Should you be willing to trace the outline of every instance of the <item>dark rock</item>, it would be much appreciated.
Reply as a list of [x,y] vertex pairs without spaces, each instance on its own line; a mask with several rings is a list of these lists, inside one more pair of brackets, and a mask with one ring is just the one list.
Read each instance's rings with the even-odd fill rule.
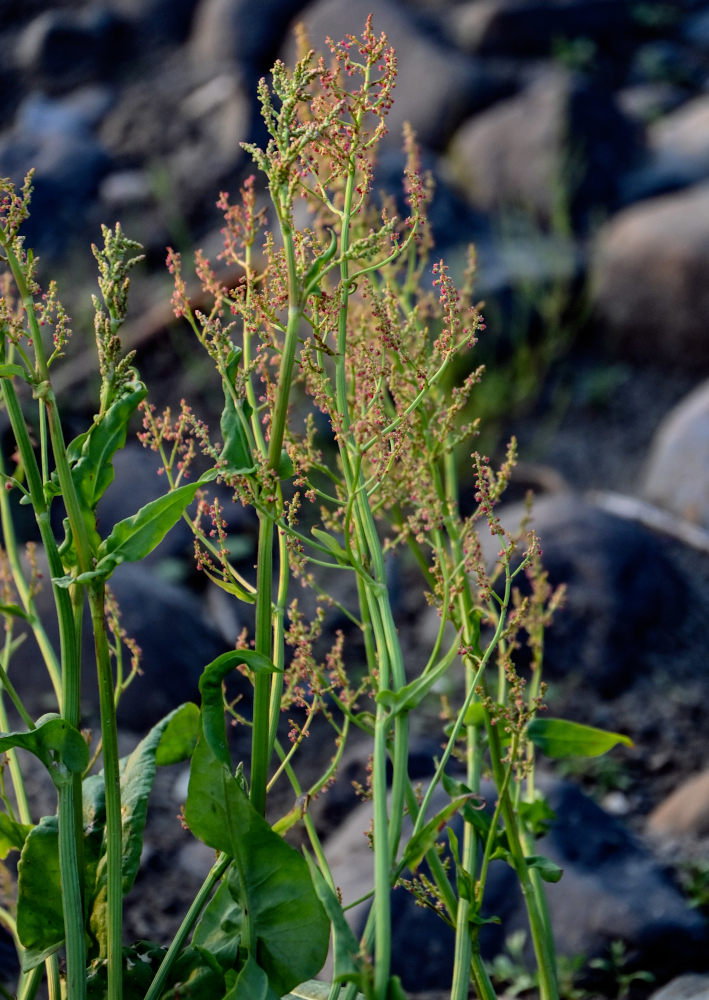
[[512,54],[516,56],[547,55],[552,54],[554,43],[561,38],[589,38],[601,46],[618,48],[620,41],[638,29],[632,15],[633,5],[629,0],[573,0],[561,3],[556,0],[474,0],[460,5],[449,16],[449,32],[461,47],[477,54]]
[[16,185],[21,185],[23,177],[31,167],[35,168],[31,216],[23,228],[27,245],[48,257],[58,257],[79,235],[84,233],[101,180],[110,168],[111,160],[105,149],[91,136],[77,133],[56,131],[37,135],[25,131],[13,130],[0,137],[0,175],[9,176]]
[[[648,666],[648,656],[653,652],[667,647],[687,609],[686,587],[655,534],[638,523],[605,512],[570,494],[536,499],[529,523],[541,540],[542,560],[552,586],[566,585],[566,598],[545,635],[544,675],[548,679],[570,678],[597,696],[612,697],[633,682]],[[524,511],[524,504],[499,509],[502,524],[509,532],[517,533]],[[492,559],[500,544],[484,533],[482,541]]]
[[130,54],[130,34],[124,21],[105,7],[90,7],[80,11],[47,10],[32,21],[23,32],[18,45],[17,56],[19,64],[31,80],[49,93],[61,93],[86,83],[108,79]]
[[111,7],[134,26],[137,46],[147,52],[154,51],[155,46],[170,44],[181,44],[188,35],[199,0],[111,0]]
[[611,96],[575,74],[556,70],[544,73],[521,94],[498,103],[468,121],[456,134],[449,149],[450,170],[472,206],[488,212],[523,210],[545,225],[553,224],[562,216],[581,226],[596,209],[611,209],[618,199],[620,177],[636,160],[642,147],[637,127],[623,115]]
[[[143,733],[179,703],[189,700],[199,701],[198,682],[203,667],[226,649],[224,641],[207,620],[199,598],[184,588],[165,581],[141,564],[124,564],[115,571],[109,582],[120,609],[122,626],[128,637],[134,639],[142,651],[141,671],[122,696],[118,711],[119,723],[126,729]],[[29,635],[13,655],[11,673],[29,712],[36,717],[47,711],[56,711],[56,701],[33,638]],[[85,613],[82,643],[83,666],[82,709],[86,724],[97,726],[99,705],[95,667],[95,656],[89,616]],[[47,569],[45,561],[42,568],[45,585],[36,597],[38,612],[54,649],[58,651],[58,629]],[[130,669],[130,653],[124,649],[124,678]]]
[[[620,821],[604,812],[573,785],[554,781],[545,795],[556,816],[547,835],[535,847],[535,852],[547,857],[565,870],[560,883],[545,886],[558,955],[604,958],[613,940],[624,941],[629,967],[649,970],[662,980],[701,960],[707,931],[700,915],[692,911],[648,850],[628,832]],[[448,984],[453,961],[453,933],[439,917],[417,906],[404,889],[398,888],[392,893],[392,911],[394,972],[400,975],[405,989],[442,988]],[[371,803],[362,804],[325,846],[336,885],[342,889],[345,904],[359,897],[371,882],[372,855],[364,832],[370,827]],[[501,952],[510,933],[527,927],[525,911],[513,870],[498,860],[491,865],[483,916],[498,916],[502,923],[485,925],[481,932],[482,955],[489,960]],[[352,910],[352,925],[357,933],[363,929],[368,903]],[[432,812],[444,805],[442,796],[431,807]],[[459,836],[461,824],[457,818],[452,824]]]

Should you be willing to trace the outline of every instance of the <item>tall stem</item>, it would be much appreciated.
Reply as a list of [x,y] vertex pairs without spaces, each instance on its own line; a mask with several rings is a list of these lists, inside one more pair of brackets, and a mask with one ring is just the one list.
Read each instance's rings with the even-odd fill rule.
[[[279,371],[277,396],[271,423],[268,450],[268,463],[275,479],[278,474],[286,426],[295,355],[302,312],[293,238],[287,208],[280,203],[277,192],[272,192],[282,230],[288,271],[289,299],[288,318]],[[273,656],[273,610],[274,516],[269,510],[259,516],[259,528],[256,615],[255,620],[255,649],[270,658]],[[265,814],[266,792],[271,744],[271,725],[270,714],[272,681],[268,674],[260,673],[255,676],[252,739],[251,802],[260,814]]]

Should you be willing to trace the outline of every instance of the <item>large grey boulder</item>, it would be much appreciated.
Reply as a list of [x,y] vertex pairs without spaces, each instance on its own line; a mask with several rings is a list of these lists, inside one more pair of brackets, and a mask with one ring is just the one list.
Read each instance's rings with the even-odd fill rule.
[[558,224],[561,219],[582,223],[593,209],[612,207],[617,200],[621,176],[632,165],[640,150],[640,136],[635,125],[623,115],[612,96],[579,76],[560,69],[542,71],[522,93],[498,102],[465,123],[457,132],[447,152],[451,171],[472,207],[493,213],[517,208],[530,213],[542,225]]
[[643,493],[650,501],[688,521],[709,531],[709,382],[703,382],[666,415],[654,435],[644,477]]
[[598,329],[610,351],[640,362],[652,361],[679,369],[707,371],[709,366],[709,284],[706,279],[709,262],[709,183],[703,183],[681,192],[643,201],[620,212],[601,227],[591,253],[590,270],[590,294]]

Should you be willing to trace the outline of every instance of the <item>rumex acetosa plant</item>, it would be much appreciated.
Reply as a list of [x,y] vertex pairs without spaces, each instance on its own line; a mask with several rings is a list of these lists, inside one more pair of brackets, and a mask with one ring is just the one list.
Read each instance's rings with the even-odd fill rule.
[[[533,848],[549,817],[534,785],[534,746],[550,754],[603,752],[621,737],[539,717],[544,627],[560,597],[547,586],[533,534],[523,542],[505,532],[495,512],[515,460],[514,442],[499,470],[474,451],[475,340],[485,326],[472,300],[472,273],[459,294],[443,261],[430,262],[432,241],[426,215],[433,184],[420,170],[414,136],[405,130],[406,165],[400,201],[375,192],[376,151],[393,98],[396,55],[368,18],[361,37],[330,43],[327,58],[305,50],[291,72],[279,61],[258,94],[270,138],[265,147],[245,146],[263,176],[269,209],[254,178],[247,180],[236,203],[220,196],[225,219],[223,260],[242,271],[233,288],[200,252],[194,262],[210,308],[192,308],[179,254],[168,251],[175,314],[186,321],[213,362],[224,402],[216,435],[187,402],[158,414],[118,338],[137,245],[107,228],[97,258],[102,299],[94,298],[101,389],[97,412],[86,431],[66,443],[49,370],[63,352],[70,325],[52,284],[43,294],[19,230],[29,207],[31,182],[19,193],[4,181],[0,236],[6,266],[0,303],[2,397],[17,446],[12,468],[0,467],[6,641],[0,659],[0,725],[13,794],[1,793],[0,836],[4,851],[20,850],[16,900],[0,916],[15,942],[21,967],[17,996],[33,998],[44,975],[52,998],[206,996],[242,1000],[283,996],[402,997],[401,985],[392,975],[390,890],[400,883],[456,930],[456,951],[450,979],[451,1000],[466,998],[471,980],[480,998],[495,995],[479,950],[489,866],[498,859],[515,869],[526,902],[542,997],[556,996],[553,942],[541,884],[562,874]],[[115,704],[136,671],[122,672],[120,624],[106,583],[118,565],[145,557],[182,516],[192,525],[198,569],[252,614],[232,649],[203,667],[200,705],[182,704],[148,733],[128,758],[118,760]],[[137,875],[147,802],[157,766],[190,759],[184,822],[216,852],[216,861],[171,943],[122,944],[122,900]],[[332,783],[353,726],[370,739],[373,869],[369,917],[360,941],[351,930],[317,830],[307,807]],[[112,462],[138,409],[142,411],[142,442],[161,456],[168,492],[100,535],[94,511],[113,476]],[[14,490],[33,508],[48,562],[61,638],[59,655],[50,646],[35,607],[35,573],[20,559],[8,498]],[[14,623],[28,621],[55,692],[57,711],[34,721],[9,677]],[[413,787],[408,770],[410,728],[448,674],[452,679],[440,752],[424,790]],[[393,563],[436,609],[441,623],[429,650],[408,644],[388,580]],[[258,549],[254,574],[236,566],[230,554],[224,493],[258,515]],[[28,749],[45,764],[57,788],[57,814],[35,821],[30,812],[16,748]],[[93,750],[79,728],[81,671],[95,671],[100,696],[101,738]],[[316,726],[332,733],[332,753],[316,779],[303,784],[298,750]],[[225,720],[251,729],[251,757],[233,768]],[[238,708],[226,698],[224,681],[236,669],[252,680],[253,703]],[[290,782],[294,806],[271,822],[265,816],[275,782]],[[81,663],[79,632],[87,603],[95,639],[95,663]],[[461,514],[459,473],[466,463],[475,486],[471,512]],[[63,538],[54,538],[48,512],[60,499],[66,512]],[[530,646],[532,667],[528,682],[516,670],[517,650],[524,641]],[[441,853],[442,831],[456,813],[463,819],[462,838],[448,832],[448,858]],[[311,984],[331,947],[332,987]],[[283,837],[302,825],[309,849],[299,854]],[[27,431],[27,406],[36,406],[37,449]],[[487,812],[479,790],[486,775],[496,790]],[[21,717],[23,729],[10,731],[8,700]],[[485,535],[496,543],[492,561],[483,556]],[[47,327],[55,338],[49,351],[42,334]]]

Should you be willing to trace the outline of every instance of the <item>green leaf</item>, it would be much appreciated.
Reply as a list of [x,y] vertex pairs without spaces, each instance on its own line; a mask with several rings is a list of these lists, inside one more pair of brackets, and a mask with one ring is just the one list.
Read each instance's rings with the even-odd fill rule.
[[592,757],[601,755],[619,744],[633,746],[632,740],[624,735],[557,718],[534,718],[527,727],[527,736],[542,753],[553,758],[563,758],[573,756]]
[[23,969],[28,970],[35,967],[60,948],[64,939],[64,928],[58,842],[58,821],[56,816],[43,818],[28,834],[23,847],[18,865],[17,930],[19,940],[27,952],[23,957]]
[[315,890],[331,923],[333,938],[333,981],[344,976],[357,973],[360,953],[360,946],[346,919],[340,902],[313,859],[306,853],[306,858]]
[[347,552],[335,537],[323,530],[316,527],[312,527],[311,532],[314,538],[325,548],[330,552],[341,565],[350,565],[351,561]]
[[434,685],[447,671],[458,655],[459,643],[457,639],[443,658],[427,672],[415,680],[404,686],[397,691],[383,690],[377,695],[376,701],[388,709],[393,715],[410,712],[418,706]]
[[433,847],[449,819],[465,805],[471,799],[472,795],[464,795],[456,798],[447,804],[430,820],[424,826],[408,843],[402,857],[402,863],[412,870],[416,869],[429,849]]
[[519,806],[519,816],[524,825],[535,837],[544,836],[547,832],[556,815],[542,796],[538,793],[533,802],[521,802]]
[[5,859],[11,850],[16,850],[21,851],[24,845],[27,836],[34,827],[30,824],[22,824],[14,820],[6,813],[0,813],[0,859]]
[[231,389],[227,383],[223,381],[223,387],[225,402],[220,421],[220,427],[223,444],[223,448],[220,457],[220,463],[226,463],[228,473],[246,475],[256,470],[247,433],[245,427],[248,418],[245,411],[246,401],[235,403]]
[[161,736],[156,752],[155,762],[159,766],[165,766],[181,762],[190,758],[196,744],[199,733],[200,712],[198,706],[192,702],[187,702],[173,712]]
[[226,736],[224,717],[224,707],[222,691],[222,683],[225,677],[240,664],[244,664],[255,673],[275,673],[277,668],[267,656],[254,650],[245,649],[228,651],[206,665],[200,678],[199,687],[202,698],[202,719],[204,735],[213,752],[222,763],[229,767],[231,762]]
[[481,702],[474,701],[469,705],[464,718],[464,725],[480,727],[484,725],[487,713]]
[[231,968],[236,964],[243,927],[243,912],[241,906],[233,897],[225,881],[222,882],[205,908],[195,928],[192,940],[193,945],[206,951],[225,969]]
[[147,395],[147,390],[142,383],[136,381],[130,384],[130,390],[121,395],[94,424],[86,435],[82,435],[81,454],[71,472],[80,500],[92,511],[96,508],[99,500],[114,478],[113,457],[125,444],[129,422],[134,412]]
[[228,875],[230,890],[248,918],[248,929],[241,943],[266,974],[271,989],[281,996],[299,983],[320,971],[327,955],[329,940],[329,920],[314,890],[305,859],[273,832],[266,821],[254,808],[228,767],[219,760],[206,741],[200,738],[192,758],[188,793],[185,811],[187,821],[194,834],[216,850],[224,852],[235,860]]
[[543,880],[550,883],[555,883],[559,882],[563,874],[563,869],[546,857],[538,855],[533,855],[525,858],[528,867],[537,871]]
[[245,964],[239,973],[233,986],[225,995],[223,1000],[279,1000],[279,994],[274,993],[267,976],[252,954],[249,955]]
[[18,617],[27,621],[32,621],[32,617],[19,606],[12,603],[0,603],[0,613],[14,617]]
[[0,366],[0,378],[11,378],[14,376],[18,376],[28,382],[28,374],[26,369],[22,365],[7,363],[2,363]]
[[107,575],[118,565],[124,561],[133,562],[142,560],[160,543],[171,528],[175,525],[194,497],[205,479],[201,479],[194,483],[182,486],[162,497],[143,506],[136,514],[117,523],[109,535],[100,545],[98,551],[99,562],[96,568],[99,571],[103,570]]
[[38,720],[37,727],[33,730],[0,734],[0,752],[16,747],[27,750],[36,756],[44,764],[57,788],[71,780],[70,773],[81,772],[88,766],[90,755],[87,744],[80,732],[55,713],[51,713]]

